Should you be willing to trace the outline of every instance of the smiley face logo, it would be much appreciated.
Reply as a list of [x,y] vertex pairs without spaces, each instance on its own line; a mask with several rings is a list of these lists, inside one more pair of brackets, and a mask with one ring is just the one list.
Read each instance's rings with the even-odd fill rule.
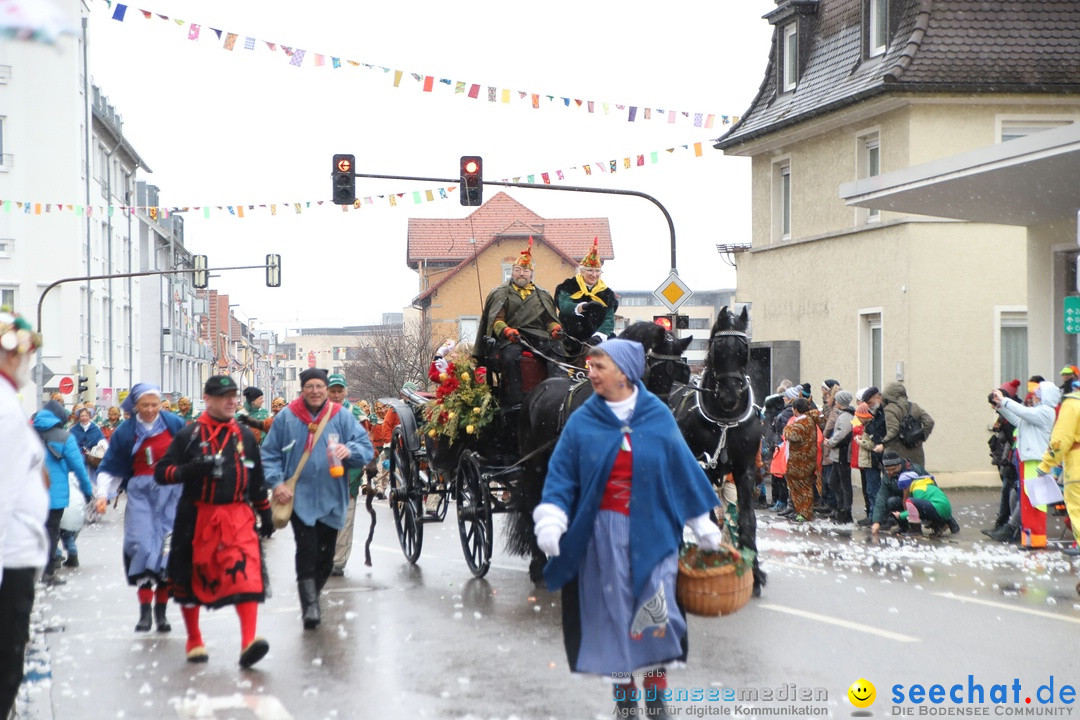
[[872,704],[876,698],[876,689],[874,685],[864,678],[860,678],[849,687],[847,695],[849,700],[854,707],[861,708],[867,708]]

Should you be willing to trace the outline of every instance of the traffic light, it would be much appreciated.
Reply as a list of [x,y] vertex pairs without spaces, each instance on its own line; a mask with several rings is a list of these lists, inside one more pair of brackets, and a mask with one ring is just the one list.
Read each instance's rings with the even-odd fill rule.
[[689,329],[689,316],[682,314],[677,314],[675,317],[675,325],[676,329]]
[[192,283],[195,289],[207,289],[209,274],[207,269],[208,263],[206,255],[193,255],[193,266],[194,270]]
[[353,205],[356,199],[355,190],[355,156],[351,154],[334,154],[333,159],[332,184],[332,196],[334,204],[343,205]]
[[464,206],[482,206],[483,183],[482,178],[482,158],[478,156],[462,156],[460,160],[460,177],[459,196],[460,204]]
[[665,315],[655,315],[653,322],[658,325],[659,325],[669,332],[673,330],[672,320],[670,315],[663,314]]
[[281,281],[281,258],[280,254],[266,254],[266,283],[267,287],[280,287]]
[[96,400],[96,368],[91,365],[81,365],[80,372],[78,379],[77,390],[80,401],[86,403],[94,403]]

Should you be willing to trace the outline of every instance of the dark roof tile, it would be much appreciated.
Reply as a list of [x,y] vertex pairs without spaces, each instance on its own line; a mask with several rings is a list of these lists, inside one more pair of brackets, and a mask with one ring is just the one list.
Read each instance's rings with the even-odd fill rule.
[[915,92],[939,92],[944,88],[971,93],[992,91],[1080,93],[1080,0],[891,0],[892,11],[899,13],[895,33],[884,55],[866,60],[862,56],[862,0],[820,0],[817,15],[801,19],[813,23],[812,44],[795,91],[777,96],[775,89],[775,36],[760,91],[743,117],[716,145],[724,149],[826,111],[852,104],[868,96],[892,91]]

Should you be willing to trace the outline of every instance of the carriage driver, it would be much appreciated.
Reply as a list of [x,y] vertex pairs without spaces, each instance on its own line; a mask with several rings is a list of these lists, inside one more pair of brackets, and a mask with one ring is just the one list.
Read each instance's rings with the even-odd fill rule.
[[545,352],[549,347],[549,338],[561,338],[562,331],[554,301],[549,293],[533,284],[534,268],[531,255],[532,241],[530,237],[528,246],[514,262],[510,281],[497,287],[488,295],[480,321],[475,351],[482,355],[486,337],[492,337],[496,341],[498,365],[503,392],[501,399],[505,407],[510,408],[520,404],[522,399],[520,360],[523,348],[519,341],[523,334],[532,345]]
[[577,274],[565,280],[556,287],[555,298],[559,311],[559,319],[567,334],[595,345],[613,336],[615,328],[615,314],[618,307],[618,301],[615,294],[601,279],[602,261],[599,255],[598,238],[594,237],[592,248],[581,260]]

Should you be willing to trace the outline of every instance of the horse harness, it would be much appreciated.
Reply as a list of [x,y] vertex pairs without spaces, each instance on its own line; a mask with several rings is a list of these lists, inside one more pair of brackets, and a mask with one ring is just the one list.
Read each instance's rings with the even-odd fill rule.
[[[712,454],[704,450],[699,465],[706,470],[714,470],[721,465],[726,465],[728,461],[727,445],[727,434],[729,429],[737,426],[752,417],[755,407],[753,388],[749,378],[745,373],[733,372],[716,373],[708,369],[702,375],[693,377],[688,391],[684,396],[677,409],[682,411],[691,396],[695,399],[693,408],[707,423],[719,428],[719,436],[716,448]],[[741,380],[748,393],[746,408],[738,417],[715,417],[706,410],[701,400],[701,393],[717,394],[718,390],[702,386],[707,375],[717,378],[736,378]],[[726,330],[715,333],[709,340],[710,347],[718,337],[732,336],[742,339],[747,352],[743,365],[749,360],[749,343],[746,333],[735,330]]]

